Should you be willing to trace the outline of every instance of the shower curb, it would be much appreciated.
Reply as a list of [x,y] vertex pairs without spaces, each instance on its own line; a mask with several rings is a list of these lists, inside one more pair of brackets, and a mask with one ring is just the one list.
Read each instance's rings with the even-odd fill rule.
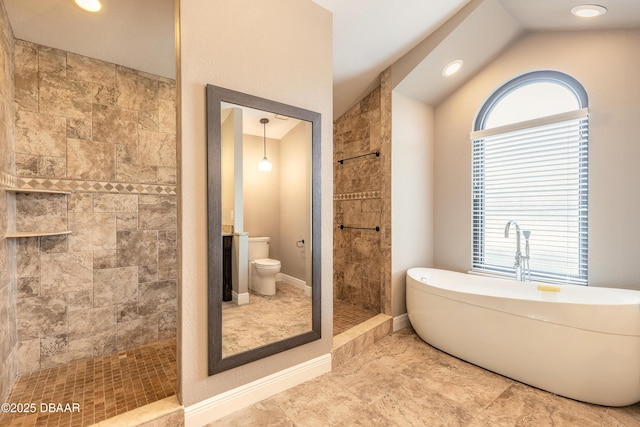
[[379,314],[374,317],[342,333],[337,335],[333,338],[332,359],[332,370],[336,368],[364,350],[382,338],[392,333],[393,327],[393,317],[383,314]]

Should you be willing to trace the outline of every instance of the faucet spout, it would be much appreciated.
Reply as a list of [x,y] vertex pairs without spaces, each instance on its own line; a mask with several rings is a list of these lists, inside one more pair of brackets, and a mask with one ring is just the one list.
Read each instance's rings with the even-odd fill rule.
[[520,228],[517,222],[513,220],[509,220],[505,226],[504,237],[507,238],[509,237],[509,231],[512,224],[516,227],[516,249],[515,260],[514,264],[516,276],[516,280],[521,281],[523,280],[522,267],[521,239],[521,233]]
[[511,224],[515,225],[516,231],[516,254],[521,254],[521,246],[520,242],[521,238],[521,233],[520,228],[517,222],[513,220],[509,220],[511,221],[508,221],[505,227],[504,235],[505,239],[509,237],[509,232]]

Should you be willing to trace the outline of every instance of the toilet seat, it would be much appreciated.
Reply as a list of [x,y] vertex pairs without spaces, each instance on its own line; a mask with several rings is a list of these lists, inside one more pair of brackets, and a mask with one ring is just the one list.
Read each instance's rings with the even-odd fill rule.
[[278,268],[282,265],[281,264],[279,260],[275,260],[268,258],[261,258],[263,259],[258,259],[254,260],[256,267],[261,268]]

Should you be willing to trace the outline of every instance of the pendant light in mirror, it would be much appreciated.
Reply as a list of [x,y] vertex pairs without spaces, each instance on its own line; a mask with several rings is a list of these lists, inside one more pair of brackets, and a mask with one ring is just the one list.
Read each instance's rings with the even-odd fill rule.
[[261,125],[262,123],[264,128],[263,147],[264,151],[264,155],[263,159],[259,162],[258,167],[259,170],[264,172],[268,172],[272,170],[272,166],[271,162],[267,159],[266,150],[266,124],[269,123],[269,119],[263,117],[260,121]]
[[100,0],[74,0],[74,2],[77,6],[86,11],[91,12],[97,12],[101,10],[102,6]]

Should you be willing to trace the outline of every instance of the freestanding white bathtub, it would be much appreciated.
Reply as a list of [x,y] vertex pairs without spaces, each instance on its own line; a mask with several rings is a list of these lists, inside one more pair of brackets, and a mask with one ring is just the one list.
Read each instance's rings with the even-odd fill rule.
[[406,282],[407,311],[412,326],[422,339],[438,349],[474,364],[516,380],[573,399],[608,406],[626,406],[640,401],[640,291],[570,285],[554,286],[532,282],[522,282],[426,268],[413,268],[407,271]]

